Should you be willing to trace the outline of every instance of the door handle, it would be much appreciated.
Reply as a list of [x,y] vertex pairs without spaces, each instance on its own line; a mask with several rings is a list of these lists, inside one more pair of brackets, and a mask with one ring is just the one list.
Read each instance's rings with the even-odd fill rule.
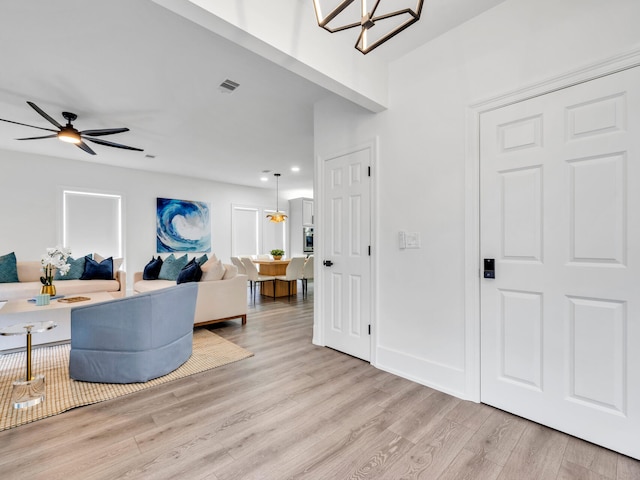
[[333,264],[334,263],[330,260],[325,260],[324,262],[323,260],[323,265],[327,267],[331,267]]

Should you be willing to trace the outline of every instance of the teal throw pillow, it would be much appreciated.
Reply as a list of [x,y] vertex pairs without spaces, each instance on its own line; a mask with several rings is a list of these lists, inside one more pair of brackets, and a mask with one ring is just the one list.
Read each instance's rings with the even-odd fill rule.
[[180,272],[188,263],[188,258],[186,253],[182,257],[176,258],[173,253],[163,261],[158,278],[159,279],[176,281]]
[[196,262],[201,266],[208,261],[208,257],[207,254],[203,254],[201,257],[197,258]]
[[55,275],[54,280],[58,281],[61,280],[73,280],[80,279],[84,272],[85,268],[85,257],[83,257],[76,259],[69,257],[66,262],[70,265],[70,269],[65,276],[61,275],[59,271],[56,271]]
[[19,281],[17,271],[17,266],[15,252],[10,253],[2,256],[0,256],[0,283],[13,283]]

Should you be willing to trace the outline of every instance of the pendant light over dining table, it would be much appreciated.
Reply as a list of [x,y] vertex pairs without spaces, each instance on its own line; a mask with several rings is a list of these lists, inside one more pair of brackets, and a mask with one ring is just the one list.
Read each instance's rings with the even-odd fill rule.
[[274,223],[280,223],[284,222],[287,216],[284,212],[279,211],[278,203],[279,193],[278,185],[279,185],[278,181],[281,174],[277,173],[273,173],[276,178],[276,210],[274,213],[266,215],[269,220]]
[[419,20],[424,0],[360,0],[360,9],[354,4],[355,0],[312,0],[318,24],[322,28],[332,33],[354,28],[360,28],[360,33],[355,44],[355,48],[365,55]]

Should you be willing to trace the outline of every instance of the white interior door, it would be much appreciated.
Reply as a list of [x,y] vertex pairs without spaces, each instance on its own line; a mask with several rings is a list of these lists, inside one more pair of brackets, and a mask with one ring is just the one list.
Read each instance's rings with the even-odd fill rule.
[[[370,361],[370,337],[369,333],[370,313],[371,258],[369,254],[370,238],[370,178],[367,171],[370,164],[371,149],[367,148],[326,160],[324,167],[323,223],[322,241],[324,254],[318,267],[324,269],[322,277],[325,345],[365,360]],[[325,266],[325,262],[330,262],[330,266]]]
[[481,121],[481,258],[495,258],[495,279],[481,279],[481,401],[640,459],[640,68],[635,68],[482,114]]

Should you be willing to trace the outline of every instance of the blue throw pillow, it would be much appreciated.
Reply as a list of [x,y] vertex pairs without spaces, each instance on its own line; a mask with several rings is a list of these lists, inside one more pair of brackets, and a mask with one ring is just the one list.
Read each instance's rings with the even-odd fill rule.
[[70,265],[70,268],[66,275],[61,275],[57,269],[53,280],[69,280],[80,279],[84,272],[85,266],[85,257],[83,257],[76,259],[69,257],[66,262]]
[[85,256],[85,268],[80,280],[95,280],[93,279],[109,280],[113,279],[113,257],[108,258],[99,263],[88,256]]
[[19,281],[17,271],[17,266],[15,252],[10,253],[2,256],[0,256],[0,283],[13,283]]
[[202,274],[202,270],[196,258],[194,258],[183,268],[182,268],[177,278],[177,284],[192,282],[197,282],[201,280]]
[[200,257],[196,259],[197,263],[201,266],[208,261],[208,257],[207,254],[204,254]]
[[161,267],[158,279],[169,280],[176,281],[181,270],[185,267],[188,262],[187,254],[185,254],[181,257],[175,258],[174,253],[168,256],[170,257],[165,258]]
[[156,258],[152,256],[152,260],[145,266],[143,273],[143,280],[154,280],[158,279],[163,262],[161,257]]

